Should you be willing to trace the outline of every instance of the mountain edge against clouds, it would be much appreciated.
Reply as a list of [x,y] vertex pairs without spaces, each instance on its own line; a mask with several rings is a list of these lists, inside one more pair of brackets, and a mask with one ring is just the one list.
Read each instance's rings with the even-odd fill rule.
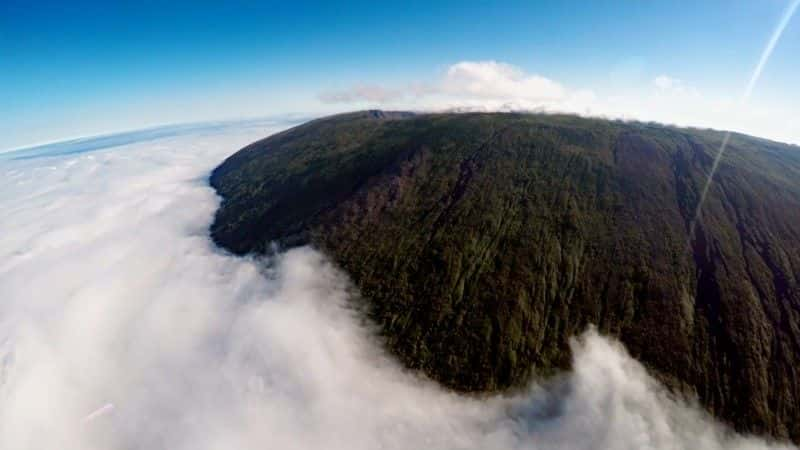
[[409,368],[420,370],[448,387],[465,392],[497,391],[521,386],[532,377],[549,375],[570,366],[568,339],[594,323],[603,334],[618,337],[652,374],[675,391],[696,397],[707,410],[740,430],[800,441],[800,214],[800,150],[796,147],[734,133],[710,191],[693,239],[688,230],[723,136],[721,132],[555,115],[505,113],[438,114],[368,111],[321,118],[249,145],[215,168],[209,181],[223,199],[210,231],[215,243],[235,253],[268,252],[273,241],[289,246],[311,243],[331,256],[349,275],[360,290],[364,307],[379,326],[388,348]]

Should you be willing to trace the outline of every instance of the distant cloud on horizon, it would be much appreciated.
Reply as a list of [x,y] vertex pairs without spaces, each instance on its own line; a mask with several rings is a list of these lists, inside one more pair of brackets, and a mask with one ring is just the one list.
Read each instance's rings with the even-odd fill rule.
[[545,102],[560,102],[573,94],[560,83],[538,74],[529,74],[517,66],[501,62],[491,61],[463,61],[450,65],[438,81],[432,82],[418,82],[399,87],[390,87],[377,84],[360,84],[341,90],[324,91],[318,95],[318,99],[324,103],[354,103],[361,102],[390,103],[408,99],[418,99],[439,96],[450,97],[454,99],[513,100],[536,103]]
[[605,92],[601,95],[598,90],[590,87],[571,87],[564,83],[537,73],[527,72],[516,65],[494,60],[460,61],[450,65],[433,81],[412,80],[402,85],[385,85],[378,82],[360,83],[349,88],[324,91],[316,97],[325,105],[356,105],[360,107],[395,108],[428,111],[532,111],[577,114],[587,116],[617,119],[651,121],[674,125],[737,131],[771,139],[800,144],[800,132],[796,125],[800,120],[795,112],[770,110],[738,104],[732,98],[712,98],[684,80],[662,72],[642,86],[630,86],[623,92]]
[[503,62],[489,61],[461,61],[447,67],[437,80],[431,82],[417,81],[395,87],[372,83],[364,83],[340,90],[324,91],[317,96],[320,101],[327,104],[409,105],[412,109],[455,110],[554,110],[587,113],[596,97],[592,91],[572,89],[557,81],[535,73],[528,73],[519,67]]

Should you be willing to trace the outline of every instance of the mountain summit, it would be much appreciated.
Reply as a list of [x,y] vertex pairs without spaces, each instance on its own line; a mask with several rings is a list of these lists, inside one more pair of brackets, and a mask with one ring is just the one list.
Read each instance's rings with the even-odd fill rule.
[[360,291],[364,308],[379,326],[388,348],[405,364],[454,389],[467,392],[498,391],[522,385],[531,378],[569,368],[569,339],[594,324],[601,333],[618,337],[654,376],[675,390],[698,398],[708,411],[739,429],[800,440],[800,148],[737,134],[732,135],[692,237],[689,232],[702,191],[723,138],[722,132],[564,116],[507,113],[431,114],[367,111],[316,120],[246,146],[214,170],[210,180],[223,199],[210,232],[217,244],[237,254],[267,252],[274,241],[289,246],[309,243],[324,251],[347,272]]

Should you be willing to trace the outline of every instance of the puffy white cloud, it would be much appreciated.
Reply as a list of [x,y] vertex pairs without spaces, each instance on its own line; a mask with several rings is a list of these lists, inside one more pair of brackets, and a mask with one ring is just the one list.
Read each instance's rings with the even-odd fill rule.
[[440,91],[446,93],[458,96],[472,96],[481,98],[522,100],[533,101],[547,101],[562,100],[568,95],[567,91],[561,84],[539,75],[533,74],[527,74],[521,69],[509,64],[492,61],[464,61],[453,65],[448,68],[445,76],[440,85]]
[[337,449],[416,448],[602,449],[765,448],[764,441],[732,435],[694,407],[672,400],[621,347],[591,332],[574,342],[575,371],[511,397],[463,398],[403,370],[377,347],[371,333],[348,306],[348,280],[318,252],[304,247],[263,259],[237,258],[216,249],[208,239],[207,229],[219,200],[205,182],[208,173],[224,156],[267,133],[264,126],[248,126],[158,139],[89,152],[48,156],[42,152],[20,155],[28,159],[0,160],[0,311],[0,448],[18,450],[64,449],[69,450],[201,450],[245,448]]

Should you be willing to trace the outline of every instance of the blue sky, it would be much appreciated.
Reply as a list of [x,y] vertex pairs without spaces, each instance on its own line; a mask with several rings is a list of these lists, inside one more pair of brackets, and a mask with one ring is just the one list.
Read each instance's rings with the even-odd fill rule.
[[800,60],[800,15],[788,24],[746,106],[736,104],[765,45],[790,3],[784,0],[691,2],[687,1],[497,2],[351,2],[337,6],[324,2],[175,2],[142,0],[135,2],[61,2],[2,0],[0,10],[0,151],[60,139],[173,123],[289,114],[321,114],[367,107],[429,109],[454,107],[547,109],[730,129],[800,143],[800,89],[797,85]]

